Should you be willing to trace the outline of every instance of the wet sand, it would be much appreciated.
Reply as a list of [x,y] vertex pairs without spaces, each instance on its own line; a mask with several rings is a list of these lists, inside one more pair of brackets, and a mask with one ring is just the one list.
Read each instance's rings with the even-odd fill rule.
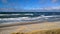
[[[1,27],[0,30],[0,34],[11,34],[13,32],[17,32],[21,29],[23,28],[21,27],[28,27],[24,30],[22,30],[26,32],[25,30],[29,30],[27,29],[33,30],[29,28],[32,28],[30,27],[34,28],[33,27],[37,28],[37,29],[34,30],[40,29],[39,28],[44,29],[56,28],[60,28],[60,21],[57,22],[49,22],[37,23],[31,24],[33,23],[27,24],[22,24],[24,25],[21,24],[17,25],[19,24],[12,26],[10,26],[6,25],[6,27],[2,27],[0,26]],[[34,27],[36,26],[37,26],[39,27]],[[8,26],[8,27],[7,28],[7,26]]]

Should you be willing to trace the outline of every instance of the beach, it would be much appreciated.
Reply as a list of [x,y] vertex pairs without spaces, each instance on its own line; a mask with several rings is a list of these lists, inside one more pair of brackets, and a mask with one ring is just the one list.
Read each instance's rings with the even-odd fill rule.
[[58,0],[0,0],[0,34],[60,34],[60,1]]
[[[15,25],[14,26],[9,26],[9,27],[2,27],[0,28],[0,34],[10,34],[14,32],[18,32],[19,30],[21,30],[26,32],[29,31],[29,28],[31,32],[32,30],[34,30],[33,28],[37,28],[35,30],[46,30],[46,29],[55,29],[55,28],[59,28],[60,29],[60,21],[57,22],[42,22],[42,23],[35,23],[35,24],[32,24],[32,23],[31,24],[23,24],[23,25],[19,25],[17,24],[16,26]],[[23,28],[25,28],[24,30]],[[32,29],[30,29],[31,27]],[[27,31],[25,31],[26,29]],[[37,27],[37,26],[39,26]],[[22,29],[23,29],[23,30]]]

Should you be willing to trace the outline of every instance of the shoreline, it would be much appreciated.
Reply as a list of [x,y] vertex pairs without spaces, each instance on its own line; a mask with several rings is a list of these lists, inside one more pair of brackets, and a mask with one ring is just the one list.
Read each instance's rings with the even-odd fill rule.
[[[13,23],[9,24],[0,24],[0,28],[8,27],[15,26],[24,25],[35,24],[47,22],[49,21],[38,21],[36,22],[19,22],[12,24]],[[60,22],[60,21],[56,21],[56,22]],[[54,20],[53,22],[55,22]],[[51,23],[51,22],[50,21],[50,23]]]
[[24,25],[33,24],[42,23],[46,21],[41,22],[43,21],[39,21],[37,22],[19,22],[12,24],[13,23],[9,24],[0,24],[0,28],[7,27],[13,26]]

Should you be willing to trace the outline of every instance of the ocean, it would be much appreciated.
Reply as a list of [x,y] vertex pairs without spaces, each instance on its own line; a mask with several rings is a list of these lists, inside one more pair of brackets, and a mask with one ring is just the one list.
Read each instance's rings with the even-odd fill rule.
[[41,21],[50,21],[48,22],[55,21],[60,21],[60,12],[0,12],[0,24],[7,24],[20,22],[28,22]]

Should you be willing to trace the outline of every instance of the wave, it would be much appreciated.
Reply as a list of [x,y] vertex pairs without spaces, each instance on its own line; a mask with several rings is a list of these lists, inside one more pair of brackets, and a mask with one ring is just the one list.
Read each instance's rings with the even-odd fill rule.
[[42,18],[46,18],[55,17],[60,17],[58,16],[47,16],[41,15],[43,16],[33,17],[24,17],[12,18],[0,18],[0,20],[34,20]]
[[0,14],[0,16],[12,16],[13,15],[15,16],[18,15],[16,16],[21,15],[35,15],[33,14]]
[[25,15],[35,15],[33,14],[22,14]]
[[26,22],[37,21],[42,21],[50,19],[54,19],[59,17],[60,18],[59,16],[48,16],[40,15],[42,16],[34,17],[24,17],[12,18],[0,18],[0,23],[4,23],[5,21],[5,23],[10,22]]

